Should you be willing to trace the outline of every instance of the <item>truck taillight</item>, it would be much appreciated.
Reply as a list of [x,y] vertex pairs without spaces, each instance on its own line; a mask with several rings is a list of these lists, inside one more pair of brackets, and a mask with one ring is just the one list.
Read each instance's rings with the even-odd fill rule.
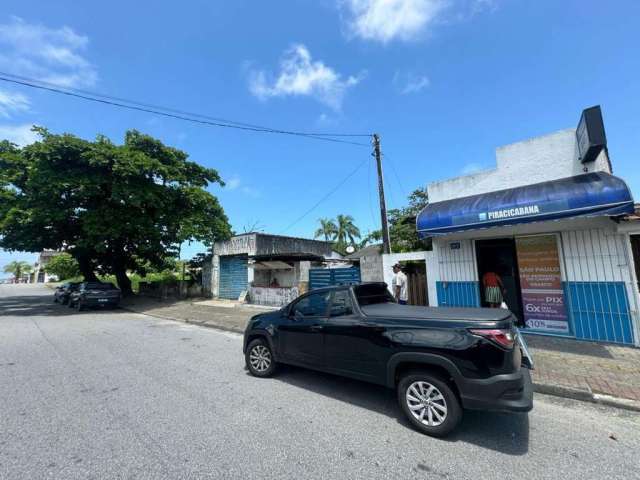
[[469,331],[473,334],[480,336],[489,340],[495,343],[504,348],[510,349],[513,348],[515,339],[512,331],[508,329],[473,329]]

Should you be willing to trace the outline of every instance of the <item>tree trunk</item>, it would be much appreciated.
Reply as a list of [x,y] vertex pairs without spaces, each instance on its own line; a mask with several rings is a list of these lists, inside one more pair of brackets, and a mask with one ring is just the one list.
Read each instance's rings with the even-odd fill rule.
[[93,265],[86,257],[82,256],[75,259],[78,261],[79,268],[83,276],[85,281],[90,282],[97,282],[98,280],[93,269]]
[[131,281],[126,273],[126,269],[123,267],[117,266],[119,267],[114,268],[114,271],[118,285],[121,291],[123,296],[129,296],[133,294]]

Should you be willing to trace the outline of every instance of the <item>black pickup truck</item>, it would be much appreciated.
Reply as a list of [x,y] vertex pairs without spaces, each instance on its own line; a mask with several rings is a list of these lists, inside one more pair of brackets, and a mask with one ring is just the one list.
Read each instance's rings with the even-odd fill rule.
[[529,369],[534,367],[525,344],[514,324],[515,318],[508,310],[479,308],[440,308],[398,305],[390,294],[385,283],[364,283],[359,285],[331,287],[311,291],[280,310],[254,316],[249,322],[244,335],[243,351],[249,372],[256,377],[268,377],[274,373],[278,363],[292,364],[379,384],[396,389],[399,403],[410,422],[423,433],[435,436],[444,436],[455,428],[461,419],[463,409],[527,412],[532,409],[532,386]]

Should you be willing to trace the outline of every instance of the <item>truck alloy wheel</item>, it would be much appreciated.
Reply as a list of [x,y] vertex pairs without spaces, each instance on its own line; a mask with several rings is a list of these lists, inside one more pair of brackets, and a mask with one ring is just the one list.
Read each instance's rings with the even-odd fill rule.
[[448,383],[436,375],[426,372],[413,372],[403,377],[398,384],[398,401],[405,414],[414,427],[425,434],[438,437],[446,435],[456,427],[462,417],[462,410],[457,397]]
[[276,365],[269,345],[262,338],[254,340],[248,345],[245,357],[247,368],[252,375],[259,377],[267,377],[273,374]]
[[436,426],[440,425],[445,421],[447,414],[447,406],[443,395],[439,390],[428,382],[419,381],[411,384],[405,394],[407,405],[413,416],[421,422],[429,426]]

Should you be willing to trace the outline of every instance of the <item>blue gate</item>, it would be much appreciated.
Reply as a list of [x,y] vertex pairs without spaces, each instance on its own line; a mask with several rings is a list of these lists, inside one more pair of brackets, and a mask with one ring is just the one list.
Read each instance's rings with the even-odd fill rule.
[[360,271],[359,267],[351,267],[349,268],[345,268],[325,269],[317,268],[309,270],[309,286],[310,290],[333,285],[340,285],[357,283],[361,282]]
[[248,257],[245,255],[237,256],[221,256],[220,260],[219,291],[218,296],[224,299],[232,299],[237,300],[243,290],[247,290],[248,282]]

